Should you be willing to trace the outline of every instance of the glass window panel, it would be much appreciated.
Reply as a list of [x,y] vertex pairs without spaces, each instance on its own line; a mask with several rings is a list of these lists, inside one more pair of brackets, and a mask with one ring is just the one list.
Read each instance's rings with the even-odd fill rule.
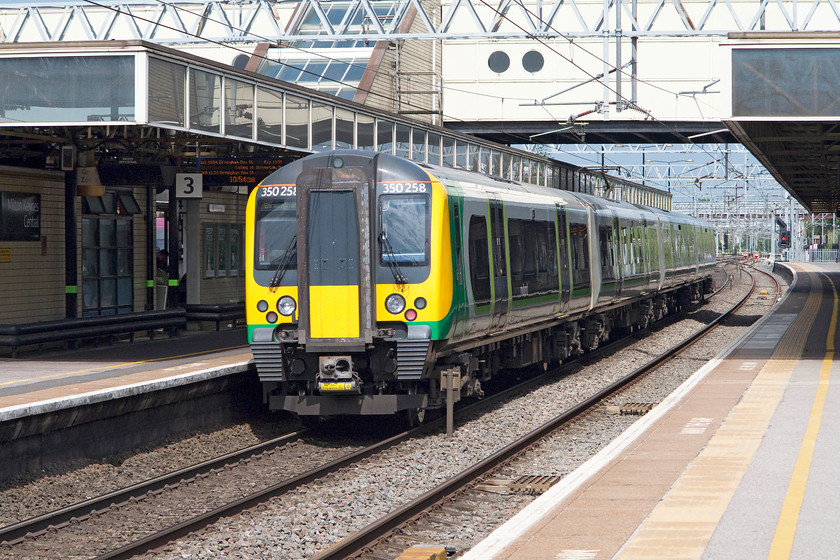
[[412,152],[411,159],[418,162],[426,162],[426,132],[419,129],[412,129]]
[[374,133],[374,125],[375,119],[371,116],[363,114],[357,114],[357,148],[363,150],[375,150]]
[[282,93],[261,88],[257,89],[257,130],[258,140],[271,143],[282,144]]
[[102,247],[116,247],[115,227],[114,220],[112,219],[101,218],[99,231],[100,233],[99,245]]
[[117,293],[118,291],[117,304],[120,306],[132,306],[132,278],[119,278],[117,281]]
[[149,64],[148,108],[150,122],[181,127],[185,126],[186,100],[185,90],[186,84],[186,66],[171,63],[150,57]]
[[99,256],[100,272],[100,276],[104,277],[109,276],[116,276],[117,267],[116,266],[117,261],[116,256],[116,249],[100,249]]
[[332,149],[333,131],[333,106],[318,102],[313,101],[312,106],[312,147],[313,151]]
[[443,137],[442,164],[448,167],[453,167],[455,164],[455,142],[454,138],[448,137]]
[[355,83],[360,81],[364,73],[365,69],[365,65],[358,61],[357,61],[349,65],[348,69],[343,81],[346,83]]
[[840,83],[835,69],[840,67],[840,51],[836,48],[749,48],[732,50],[732,116],[781,117],[826,117],[835,118],[837,114],[837,93]]
[[355,112],[342,108],[336,108],[336,114],[335,149],[352,149],[354,146],[354,124]]
[[396,134],[395,155],[406,158],[410,157],[411,128],[407,126],[398,124],[396,126]]
[[254,91],[254,85],[227,78],[225,82],[225,134],[250,139],[253,135]]
[[468,169],[472,171],[479,171],[479,146],[472,144],[468,144]]
[[491,164],[490,173],[496,176],[501,176],[501,153],[496,150],[491,150]]
[[98,277],[99,275],[98,256],[98,252],[95,248],[87,249],[88,248],[82,250],[82,274],[83,278]]
[[98,219],[92,218],[83,218],[82,223],[82,244],[86,247],[92,247],[97,245],[98,230],[97,232]]
[[285,143],[287,146],[309,149],[309,125],[310,115],[309,100],[286,95],[286,126],[285,130],[286,138]]
[[319,82],[327,66],[328,62],[316,61],[310,61],[306,66],[297,81],[302,83]]
[[[104,279],[100,280],[100,304],[101,308],[108,308],[116,305],[116,278],[111,278],[109,279]],[[113,311],[102,309],[101,314],[106,315],[113,314]]]
[[390,121],[380,119],[377,122],[377,152],[392,153],[394,144],[393,139],[393,128],[394,124]]
[[72,122],[135,121],[135,56],[40,56],[28,58],[0,58],[0,108],[0,122]]
[[227,224],[216,224],[217,246],[217,277],[227,276],[228,253],[227,236]]
[[126,276],[131,274],[131,271],[129,257],[129,251],[126,249],[117,249],[117,263],[116,274],[119,276]]
[[489,149],[485,147],[480,147],[479,168],[480,173],[490,174],[490,153]]
[[458,141],[456,145],[456,167],[467,169],[467,144],[462,141]]
[[531,182],[531,169],[530,164],[531,164],[530,160],[526,158],[522,158],[521,169],[522,173],[521,178],[522,176],[522,182],[528,183]]
[[286,62],[277,76],[278,79],[293,83],[297,82],[302,72],[302,68],[305,64],[305,62]]
[[428,133],[427,162],[434,165],[441,165],[441,135],[433,133]]
[[116,222],[116,247],[129,247],[131,244],[131,221],[124,219],[118,219]]
[[508,153],[502,153],[501,162],[501,168],[499,174],[502,178],[511,179],[511,164],[512,154]]
[[547,183],[546,170],[546,163],[541,161],[538,165],[539,178],[538,179],[538,184],[545,186],[547,185],[551,186]]
[[323,75],[325,81],[332,82],[338,82],[342,81],[349,65],[348,63],[339,61],[331,61]]
[[264,58],[259,64],[256,72],[265,76],[273,78],[277,78],[280,73],[286,66],[276,61],[268,60]]
[[240,241],[239,230],[239,225],[233,224],[229,227],[229,253],[230,257],[229,264],[229,271],[232,276],[237,275],[239,270]]
[[204,254],[203,265],[205,278],[210,278],[215,277],[216,246],[215,245],[215,224],[211,223],[203,223],[203,248]]
[[221,96],[221,77],[217,75],[191,68],[190,75],[190,128],[210,132],[220,133]]
[[82,290],[83,310],[99,309],[99,281],[94,279],[95,280],[86,280],[82,282]]
[[521,172],[521,156],[515,155],[512,158],[511,179],[517,181],[521,180],[520,170]]

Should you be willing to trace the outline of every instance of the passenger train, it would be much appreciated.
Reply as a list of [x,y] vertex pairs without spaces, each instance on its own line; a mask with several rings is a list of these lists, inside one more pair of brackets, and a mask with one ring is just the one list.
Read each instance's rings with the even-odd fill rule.
[[306,419],[336,415],[405,414],[411,423],[422,421],[425,411],[445,406],[441,372],[459,376],[458,396],[482,396],[481,384],[506,369],[554,363],[596,347],[612,335],[646,328],[649,323],[704,297],[711,289],[715,255],[715,233],[707,223],[678,213],[491,177],[479,173],[420,164],[382,153],[342,150],[308,156],[278,169],[253,190],[248,200],[246,228],[248,338],[269,409],[293,411]]

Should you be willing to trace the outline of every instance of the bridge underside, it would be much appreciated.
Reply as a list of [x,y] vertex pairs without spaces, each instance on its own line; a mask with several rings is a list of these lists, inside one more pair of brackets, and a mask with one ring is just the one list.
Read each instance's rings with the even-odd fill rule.
[[730,130],[720,121],[676,121],[672,122],[652,121],[624,121],[616,119],[611,121],[596,121],[584,123],[559,123],[555,121],[518,121],[446,122],[445,127],[454,131],[473,135],[496,142],[510,145],[535,143],[544,144],[575,144],[579,143],[600,144],[640,144],[733,143],[738,141]]

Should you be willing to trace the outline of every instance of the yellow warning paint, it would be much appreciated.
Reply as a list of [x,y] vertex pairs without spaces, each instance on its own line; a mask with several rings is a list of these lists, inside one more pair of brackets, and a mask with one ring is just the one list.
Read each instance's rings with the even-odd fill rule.
[[360,334],[359,305],[359,287],[355,285],[345,285],[343,286],[310,286],[309,290],[310,300],[310,337],[314,339],[359,338]]
[[772,560],[789,558],[793,546],[801,508],[803,502],[817,438],[819,433],[830,380],[830,371],[834,355],[834,341],[838,312],[838,295],[834,284],[829,277],[826,277],[833,289],[833,310],[827,337],[827,351],[822,364],[819,382],[805,433],[793,471],[791,479],[768,556]]

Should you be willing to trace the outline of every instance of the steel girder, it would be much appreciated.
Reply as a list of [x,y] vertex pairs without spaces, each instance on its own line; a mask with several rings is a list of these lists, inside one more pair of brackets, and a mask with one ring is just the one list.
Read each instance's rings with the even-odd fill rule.
[[[137,39],[170,44],[185,44],[207,41],[228,43],[312,40],[314,35],[323,40],[367,40],[432,39],[579,38],[725,36],[731,32],[768,31],[827,31],[840,29],[840,11],[833,0],[813,0],[791,4],[765,0],[737,3],[724,0],[685,2],[678,0],[415,0],[302,0],[298,2],[259,0],[217,1],[109,0],[44,0],[30,4],[0,8],[0,42]],[[402,33],[404,20],[417,17],[422,22],[423,32]]]

